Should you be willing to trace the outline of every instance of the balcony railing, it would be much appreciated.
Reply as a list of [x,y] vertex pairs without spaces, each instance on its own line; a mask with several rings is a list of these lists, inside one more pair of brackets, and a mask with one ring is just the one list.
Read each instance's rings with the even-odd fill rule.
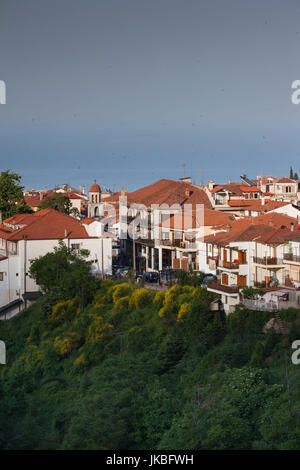
[[221,282],[216,280],[212,280],[212,281],[207,282],[207,287],[210,289],[221,291],[225,293],[238,293],[239,291],[239,290],[238,286],[230,286],[221,284]]
[[289,254],[284,254],[283,258],[285,259],[283,260],[294,261],[300,263],[300,256],[295,255],[288,253]]
[[244,299],[242,302],[245,307],[251,310],[265,311],[270,312],[275,312],[283,309],[294,308],[298,308],[299,306],[296,301],[274,301],[264,302],[260,300],[256,300]]
[[253,257],[254,264],[255,263],[263,265],[279,265],[283,264],[283,259],[282,259],[275,257],[262,257],[264,258],[258,257]]
[[239,263],[237,262],[232,262],[221,260],[219,262],[219,267],[222,267],[228,269],[238,269],[239,267]]
[[194,242],[186,242],[182,240],[178,239],[171,240],[169,239],[162,239],[158,241],[159,245],[164,246],[168,246],[172,247],[181,248],[189,250],[196,250],[197,248],[196,243]]

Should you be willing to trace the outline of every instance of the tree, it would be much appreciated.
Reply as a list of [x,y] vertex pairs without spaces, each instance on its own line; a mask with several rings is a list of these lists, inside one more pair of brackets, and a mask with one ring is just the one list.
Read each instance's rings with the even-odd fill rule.
[[[5,219],[12,216],[17,213],[24,212],[31,212],[30,208],[26,205],[24,201],[23,191],[24,187],[20,185],[21,178],[18,174],[9,170],[7,170],[0,173],[0,210],[2,213],[2,218]],[[22,203],[19,206],[18,203]]]
[[40,210],[48,208],[51,208],[60,212],[64,213],[68,215],[71,213],[71,203],[70,199],[66,196],[62,194],[56,193],[54,193],[54,194],[45,198],[40,205]]
[[294,175],[294,180],[299,180],[299,178],[297,172],[295,172]]
[[89,254],[88,250],[80,250],[79,254],[69,249],[60,239],[59,246],[54,248],[54,251],[31,261],[29,272],[30,276],[34,279],[44,293],[49,294],[56,300],[66,300],[71,299],[77,296],[81,305],[88,303],[92,298],[95,292],[97,281],[90,275],[90,270],[91,262],[85,260]]
[[294,176],[292,167],[290,167],[290,173],[289,177],[292,179],[294,179]]
[[29,205],[28,205],[24,200],[17,204],[16,203],[15,209],[14,207],[15,213],[20,214],[29,214],[33,213],[33,211]]

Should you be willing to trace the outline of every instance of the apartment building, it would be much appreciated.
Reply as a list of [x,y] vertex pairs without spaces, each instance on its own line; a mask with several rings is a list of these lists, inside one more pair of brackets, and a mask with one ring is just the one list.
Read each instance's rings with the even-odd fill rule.
[[72,250],[86,249],[90,252],[88,260],[92,261],[91,272],[95,274],[112,274],[112,241],[110,237],[98,235],[89,235],[88,230],[76,219],[51,209],[46,209],[32,214],[19,214],[3,221],[0,227],[0,316],[10,316],[21,310],[37,297],[39,289],[34,280],[30,278],[28,273],[30,261],[51,251],[58,245],[58,241],[62,240]]
[[267,215],[249,219],[243,219],[233,222],[225,229],[206,237],[198,244],[199,252],[199,266],[201,271],[216,275],[218,279],[208,284],[208,290],[220,294],[226,312],[230,313],[241,300],[240,292],[244,287],[251,286],[264,287],[286,285],[287,270],[284,258],[287,242],[286,238],[294,229],[297,220],[281,214],[265,214]]
[[258,176],[255,183],[262,193],[271,197],[276,200],[290,201],[297,202],[300,198],[300,182],[287,177],[283,177],[277,178],[273,176]]

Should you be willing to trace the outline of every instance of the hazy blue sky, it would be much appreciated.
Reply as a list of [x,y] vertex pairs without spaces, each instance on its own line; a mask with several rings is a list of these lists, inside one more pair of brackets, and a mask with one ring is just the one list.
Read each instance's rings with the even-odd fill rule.
[[183,166],[196,183],[212,179],[222,182],[236,179],[244,172],[253,177],[262,174],[288,175],[290,165],[300,172],[300,107],[291,103],[291,82],[300,78],[300,0],[52,0],[0,0],[0,78],[7,84],[7,105],[0,105],[0,143],[1,169],[12,168],[20,173],[27,187],[51,186],[56,183],[91,184],[95,178],[102,185],[118,188],[134,189],[162,177],[177,178],[183,176]]

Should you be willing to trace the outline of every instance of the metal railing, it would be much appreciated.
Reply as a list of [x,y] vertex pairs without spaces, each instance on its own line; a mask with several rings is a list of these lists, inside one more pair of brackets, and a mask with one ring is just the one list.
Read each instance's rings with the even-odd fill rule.
[[253,257],[254,264],[255,263],[265,265],[279,265],[283,264],[283,259],[282,259],[275,257],[269,257],[267,256],[262,258],[260,257]]
[[222,267],[228,269],[238,269],[239,267],[239,262],[232,262],[221,260],[219,262],[219,267]]
[[245,299],[242,302],[243,305],[251,310],[265,311],[272,312],[285,309],[292,308],[296,308],[300,306],[294,301],[280,301],[276,302],[274,301],[264,302],[259,300],[255,300]]
[[300,256],[295,255],[290,253],[286,254],[284,254],[283,257],[284,260],[299,262],[300,264]]
[[230,286],[221,284],[221,282],[219,281],[214,280],[207,282],[207,287],[211,289],[218,290],[227,293],[238,293],[239,291],[239,287],[237,286]]

